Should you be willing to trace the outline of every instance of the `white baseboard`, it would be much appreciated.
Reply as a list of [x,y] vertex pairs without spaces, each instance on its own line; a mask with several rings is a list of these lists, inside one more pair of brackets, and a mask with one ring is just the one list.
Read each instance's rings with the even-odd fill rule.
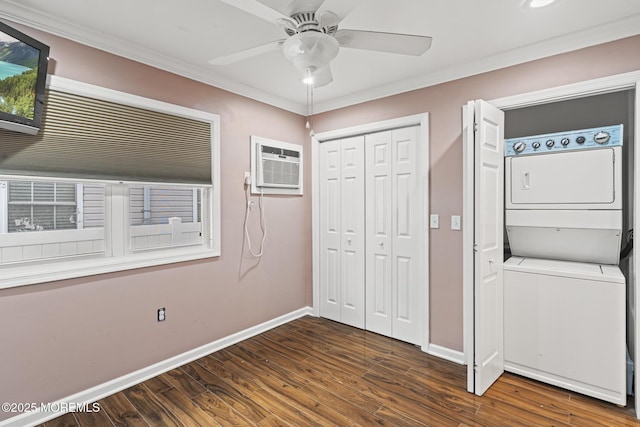
[[428,354],[462,365],[466,364],[465,363],[464,353],[459,351],[453,350],[448,348],[433,344],[429,344],[427,351]]
[[[91,403],[166,372],[259,334],[307,315],[313,315],[312,307],[306,307],[295,311],[231,335],[165,360],[131,373],[51,403],[52,408],[68,408],[70,403],[81,405]],[[30,427],[40,424],[64,414],[66,411],[35,411],[21,414],[0,422],[0,427]]]

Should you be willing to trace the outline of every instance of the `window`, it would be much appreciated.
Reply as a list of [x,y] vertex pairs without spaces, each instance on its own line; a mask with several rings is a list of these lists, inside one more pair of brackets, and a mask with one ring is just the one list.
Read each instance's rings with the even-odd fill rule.
[[201,202],[203,189],[187,187],[171,186],[132,185],[129,189],[130,247],[131,250],[137,250],[163,247],[202,244]]
[[7,185],[8,201],[8,232],[72,229],[77,229],[77,212],[78,204],[76,198],[76,188],[75,184],[48,182],[18,181],[8,181]]
[[220,252],[219,159],[219,116],[50,76],[47,103],[41,132],[36,136],[0,130],[0,138],[8,155],[2,158],[0,181],[0,288],[217,256]]

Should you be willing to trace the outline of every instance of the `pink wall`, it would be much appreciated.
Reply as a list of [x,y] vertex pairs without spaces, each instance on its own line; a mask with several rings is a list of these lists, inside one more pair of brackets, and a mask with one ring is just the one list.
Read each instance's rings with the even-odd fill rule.
[[[243,220],[245,204],[243,173],[250,169],[249,150],[250,134],[303,145],[308,163],[309,143],[301,116],[209,86],[22,26],[22,31],[49,44],[53,61],[52,74],[214,113],[221,115],[221,153],[222,255],[218,259],[191,262],[10,289],[0,291],[0,402],[45,402],[59,399],[263,322],[311,305],[311,243],[310,168],[306,169],[304,197],[265,197],[266,217],[269,232],[262,261],[248,258],[243,243]],[[167,307],[167,321],[156,323],[156,309]],[[0,420],[9,415],[0,413]]]
[[618,41],[466,78],[317,115],[313,119],[315,132],[322,132],[424,112],[430,112],[430,212],[440,214],[441,228],[430,230],[430,338],[432,343],[462,352],[463,344],[462,277],[462,232],[449,230],[450,215],[462,215],[462,115],[461,108],[468,100],[477,99],[489,100],[626,72],[640,70],[640,35]]

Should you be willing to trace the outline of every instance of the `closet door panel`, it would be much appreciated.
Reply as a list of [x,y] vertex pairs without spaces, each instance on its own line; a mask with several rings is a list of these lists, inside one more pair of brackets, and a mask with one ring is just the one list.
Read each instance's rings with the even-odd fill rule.
[[392,321],[393,337],[411,343],[420,344],[422,340],[422,317],[421,308],[422,294],[419,265],[428,261],[419,259],[421,252],[420,222],[426,213],[421,212],[422,200],[421,188],[417,166],[418,146],[418,127],[411,127],[392,131],[392,186],[393,190],[392,229],[393,264],[392,292],[393,306]]
[[341,140],[341,186],[340,209],[341,235],[341,255],[340,259],[341,269],[341,304],[340,313],[341,321],[352,326],[365,328],[365,232],[364,167],[364,136],[358,136]]
[[329,141],[320,145],[320,184],[319,188],[321,201],[320,230],[320,270],[319,274],[320,282],[320,316],[337,321],[341,321],[340,313],[341,309],[341,250],[340,246],[341,238],[341,150],[340,141]]
[[391,194],[392,190],[391,167],[392,158],[391,131],[367,135],[365,144],[366,168],[366,267],[366,329],[378,333],[388,336],[392,336],[392,258],[391,245],[392,223],[392,201]]

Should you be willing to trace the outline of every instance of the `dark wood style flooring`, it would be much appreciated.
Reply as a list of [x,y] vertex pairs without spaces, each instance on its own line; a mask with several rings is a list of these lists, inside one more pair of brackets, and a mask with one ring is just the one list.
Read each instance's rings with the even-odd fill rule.
[[506,373],[482,398],[466,392],[466,368],[423,353],[415,346],[323,319],[304,317],[100,400],[101,411],[93,413],[70,413],[45,423],[45,427],[143,426],[461,426],[639,426],[630,407],[622,408],[564,390]]

